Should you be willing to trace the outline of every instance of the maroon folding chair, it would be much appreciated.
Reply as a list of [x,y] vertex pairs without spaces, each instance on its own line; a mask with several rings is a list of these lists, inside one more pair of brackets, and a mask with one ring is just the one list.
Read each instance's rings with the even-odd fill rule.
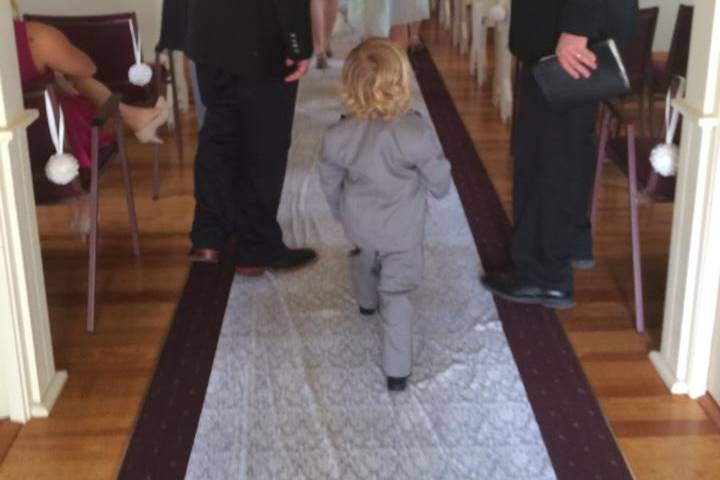
[[666,93],[670,86],[673,79],[679,76],[685,77],[687,73],[694,7],[687,5],[679,5],[674,30],[667,58],[653,60],[653,69],[652,73],[650,110],[649,114],[652,128],[654,129],[655,117],[654,111],[655,101],[659,98],[665,98]]
[[658,7],[640,9],[638,20],[638,28],[636,36],[627,42],[623,47],[621,53],[630,82],[632,93],[630,97],[638,100],[641,121],[640,126],[642,134],[650,128],[647,122],[647,105],[650,99],[650,86],[652,66],[652,50],[659,13]]
[[[56,118],[58,117],[58,108],[53,84],[31,83],[23,85],[25,108],[39,110],[40,118],[28,127],[27,134],[36,205],[70,204],[85,198],[89,199],[90,205],[89,257],[88,272],[88,295],[86,327],[88,333],[95,333],[95,305],[98,223],[99,197],[99,177],[114,158],[119,158],[124,180],[134,256],[140,256],[140,241],[135,209],[130,170],[125,151],[125,142],[122,122],[119,115],[120,95],[111,96],[92,121],[91,138],[91,168],[81,167],[78,177],[67,185],[58,185],[49,181],[45,172],[45,166],[49,158],[56,153],[49,131],[45,98],[46,88],[50,94],[51,102]],[[107,147],[100,148],[100,131],[111,119],[115,125],[116,131],[115,141]]]
[[[184,150],[182,138],[182,127],[179,110],[175,74],[175,65],[172,52],[168,52],[170,66],[169,70],[164,68],[159,57],[161,52],[156,52],[154,63],[154,81],[145,87],[137,87],[128,81],[128,70],[135,62],[132,38],[129,26],[131,21],[138,32],[136,13],[130,12],[112,15],[71,17],[62,16],[24,15],[24,20],[48,24],[63,32],[72,43],[88,55],[97,66],[97,79],[107,85],[112,92],[121,95],[123,102],[141,106],[154,106],[159,96],[163,95],[163,87],[172,86],[173,98],[173,113],[175,124],[175,138],[177,151],[180,161],[183,162]],[[155,144],[153,171],[153,198],[157,199],[159,195],[159,146]]]
[[[638,215],[638,205],[645,205],[658,202],[672,202],[674,198],[676,177],[663,177],[656,172],[650,162],[650,154],[656,146],[665,140],[658,135],[636,135],[636,118],[627,112],[620,101],[615,99],[604,102],[603,112],[597,158],[597,163],[590,217],[594,230],[596,226],[597,206],[603,168],[604,163],[608,158],[618,165],[628,176],[628,194],[630,215],[635,307],[636,330],[640,333],[645,332],[645,325],[641,257],[640,233]],[[623,127],[624,135],[612,135],[613,124]],[[675,139],[675,143],[679,143],[679,133]]]

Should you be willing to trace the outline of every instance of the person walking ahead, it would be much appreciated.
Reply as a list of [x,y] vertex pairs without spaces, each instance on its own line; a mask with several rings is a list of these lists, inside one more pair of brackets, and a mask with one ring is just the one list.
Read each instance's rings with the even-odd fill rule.
[[451,186],[450,166],[431,126],[420,114],[410,109],[410,67],[405,53],[393,41],[374,38],[363,43],[350,53],[343,71],[343,98],[350,114],[329,129],[324,139],[320,167],[321,184],[334,217],[342,222],[347,238],[357,246],[350,256],[351,275],[361,315],[373,315],[377,310],[382,318],[383,344],[383,369],[386,376],[388,389],[392,391],[404,390],[412,370],[413,324],[417,315],[408,295],[420,286],[423,267],[423,243],[428,196],[441,198],[447,195]]
[[196,64],[201,96],[208,110],[200,136],[195,171],[195,214],[191,235],[192,244],[191,261],[217,262],[227,240],[233,236],[237,241],[236,270],[241,275],[259,275],[268,269],[279,270],[299,268],[316,259],[316,253],[308,249],[290,249],[284,243],[277,216],[286,169],[299,78],[307,71],[309,58],[313,52],[309,0],[248,0],[232,2],[221,0],[165,0],[160,47],[184,51]]

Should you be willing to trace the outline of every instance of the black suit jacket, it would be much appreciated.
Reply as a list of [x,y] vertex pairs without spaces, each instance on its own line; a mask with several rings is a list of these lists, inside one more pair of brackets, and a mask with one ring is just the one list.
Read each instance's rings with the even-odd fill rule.
[[312,39],[309,0],[164,0],[161,39],[158,47],[183,51],[197,63],[228,71],[249,82],[279,80],[286,74],[285,59],[290,58],[296,60],[308,58],[312,53]]
[[591,42],[613,38],[621,44],[634,35],[637,27],[638,9],[638,0],[513,0],[511,16],[510,48],[513,53],[524,61],[532,62],[554,53],[560,33],[564,32],[588,37]]

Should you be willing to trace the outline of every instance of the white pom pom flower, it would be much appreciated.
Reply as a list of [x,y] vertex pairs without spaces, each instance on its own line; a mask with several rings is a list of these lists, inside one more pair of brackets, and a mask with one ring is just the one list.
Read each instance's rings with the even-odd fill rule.
[[129,81],[134,85],[140,87],[144,87],[149,83],[153,76],[153,72],[149,65],[142,63],[136,63],[130,67],[128,74]]
[[650,157],[650,161],[654,170],[663,177],[668,177],[676,175],[678,166],[678,160],[679,154],[677,146],[672,144],[663,143],[655,147],[652,151]]
[[52,155],[46,164],[45,171],[47,178],[52,182],[59,185],[67,185],[77,177],[79,173],[79,164],[77,160],[73,155],[66,153]]
[[488,13],[488,17],[492,23],[499,23],[505,21],[507,17],[507,11],[505,7],[501,4],[494,4],[490,9]]

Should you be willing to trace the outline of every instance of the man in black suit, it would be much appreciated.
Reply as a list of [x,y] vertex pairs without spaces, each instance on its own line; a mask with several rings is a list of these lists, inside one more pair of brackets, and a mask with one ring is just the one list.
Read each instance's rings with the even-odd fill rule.
[[591,268],[594,264],[590,223],[587,215],[595,162],[594,130],[598,107],[597,102],[574,106],[561,111],[550,108],[532,74],[532,68],[541,58],[554,53],[567,73],[574,78],[589,77],[596,66],[596,56],[586,47],[593,42],[611,38],[621,42],[632,35],[637,25],[638,0],[514,0],[512,6],[510,49],[524,63],[519,81],[519,109],[516,121],[515,166],[513,193],[514,229],[512,247],[513,271],[503,273],[487,273],[482,280],[484,285],[497,296],[521,303],[541,304],[553,308],[568,308],[575,305],[572,268]]
[[299,78],[307,71],[312,45],[309,0],[164,0],[163,24],[160,47],[183,51],[196,62],[201,95],[207,108],[205,123],[201,131],[195,169],[195,215],[191,235],[192,244],[191,261],[216,263],[229,237],[235,237],[237,244],[235,263],[237,272],[244,275],[261,275],[266,269],[278,270],[299,268],[316,259],[316,253],[308,249],[290,249],[284,244],[277,216],[286,169]]

